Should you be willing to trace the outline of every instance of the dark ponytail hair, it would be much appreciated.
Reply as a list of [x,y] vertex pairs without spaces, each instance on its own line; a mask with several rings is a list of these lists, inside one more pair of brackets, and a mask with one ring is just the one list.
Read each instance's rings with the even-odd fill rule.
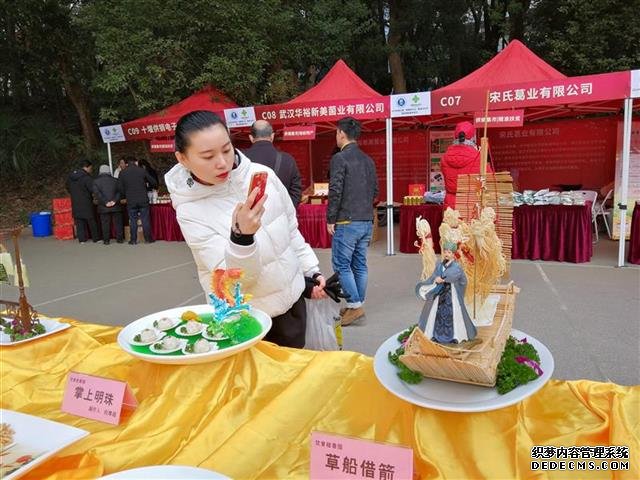
[[458,135],[458,141],[459,143],[463,143],[466,139],[466,136],[464,132],[460,132]]
[[218,115],[210,111],[202,110],[198,110],[186,114],[181,117],[177,123],[175,131],[175,151],[184,153],[189,145],[189,138],[192,133],[217,125],[221,125],[228,131],[226,125]]
[[361,126],[360,122],[352,117],[345,117],[337,121],[337,128],[346,134],[347,138],[350,140],[357,140],[361,133]]

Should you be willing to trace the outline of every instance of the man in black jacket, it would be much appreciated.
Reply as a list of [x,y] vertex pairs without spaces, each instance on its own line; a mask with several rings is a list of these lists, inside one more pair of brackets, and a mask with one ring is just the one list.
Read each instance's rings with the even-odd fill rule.
[[288,192],[293,203],[296,208],[300,202],[302,189],[300,173],[295,160],[290,154],[278,150],[273,146],[274,134],[272,126],[266,120],[259,120],[253,123],[249,137],[253,146],[243,153],[252,161],[267,166],[273,170],[284,185]]
[[378,181],[374,161],[359,148],[357,141],[361,131],[360,122],[350,117],[346,117],[338,121],[336,136],[336,142],[340,151],[333,156],[330,163],[329,201],[327,212],[327,228],[332,237],[332,262],[334,271],[338,272],[342,287],[347,296],[346,307],[341,313],[341,323],[346,326],[365,315],[363,304],[365,299],[368,277],[366,256],[372,233],[374,201],[378,195]]
[[129,216],[130,238],[129,244],[135,245],[137,242],[137,226],[138,216],[142,221],[142,226],[146,244],[155,242],[152,237],[148,195],[147,194],[147,183],[153,187],[157,187],[157,183],[146,170],[139,166],[137,160],[132,157],[126,157],[125,162],[127,166],[120,174],[118,180],[120,186],[120,190],[127,201],[127,208]]
[[93,188],[93,181],[91,176],[92,168],[92,163],[86,160],[82,162],[82,167],[74,170],[68,177],[66,181],[66,189],[70,193],[72,204],[72,214],[76,229],[76,235],[80,243],[85,243],[87,239],[86,232],[87,226],[89,227],[91,236],[94,243],[99,241],[97,225],[94,214],[94,207],[92,194]]
[[123,243],[123,225],[120,200],[121,196],[118,180],[112,176],[108,165],[100,165],[99,174],[93,183],[93,192],[98,202],[97,209],[100,217],[104,244],[106,245],[110,244],[111,223],[112,219],[116,233],[116,238],[118,243]]

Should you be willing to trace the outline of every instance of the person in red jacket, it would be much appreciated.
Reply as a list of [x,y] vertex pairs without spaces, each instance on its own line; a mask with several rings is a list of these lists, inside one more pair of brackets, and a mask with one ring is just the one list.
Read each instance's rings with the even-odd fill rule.
[[[468,121],[457,123],[455,130],[455,138],[454,142],[447,150],[443,157],[441,167],[442,173],[444,177],[446,193],[444,204],[444,208],[450,207],[455,209],[456,204],[457,182],[458,175],[467,174],[480,173],[480,153],[475,142],[475,127]],[[489,164],[487,166],[487,172],[493,172]]]

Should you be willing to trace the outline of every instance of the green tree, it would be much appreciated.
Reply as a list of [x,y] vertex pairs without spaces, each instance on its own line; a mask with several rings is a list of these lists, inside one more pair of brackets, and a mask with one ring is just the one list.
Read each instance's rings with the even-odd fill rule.
[[582,75],[636,68],[640,67],[640,22],[637,17],[640,6],[640,0],[539,0],[533,10],[528,37],[533,48],[548,61],[567,75]]

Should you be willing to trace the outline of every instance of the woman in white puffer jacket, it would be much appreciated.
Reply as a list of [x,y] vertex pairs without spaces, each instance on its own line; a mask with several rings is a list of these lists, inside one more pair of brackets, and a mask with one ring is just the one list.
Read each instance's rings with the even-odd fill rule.
[[[208,111],[196,111],[183,116],[177,124],[175,134],[177,164],[166,174],[165,179],[182,232],[196,262],[200,282],[206,294],[210,293],[211,272],[217,268],[240,268],[244,270],[243,290],[253,296],[251,303],[271,316],[273,320],[273,326],[266,339],[284,346],[303,348],[306,323],[306,308],[302,294],[305,288],[304,276],[315,277],[318,284],[311,293],[312,298],[324,298],[324,278],[319,273],[317,256],[298,231],[296,213],[287,191],[273,171],[267,167],[253,163],[233,147],[226,126],[216,114]],[[253,172],[268,172],[266,195],[251,208],[259,189],[248,192]]]

